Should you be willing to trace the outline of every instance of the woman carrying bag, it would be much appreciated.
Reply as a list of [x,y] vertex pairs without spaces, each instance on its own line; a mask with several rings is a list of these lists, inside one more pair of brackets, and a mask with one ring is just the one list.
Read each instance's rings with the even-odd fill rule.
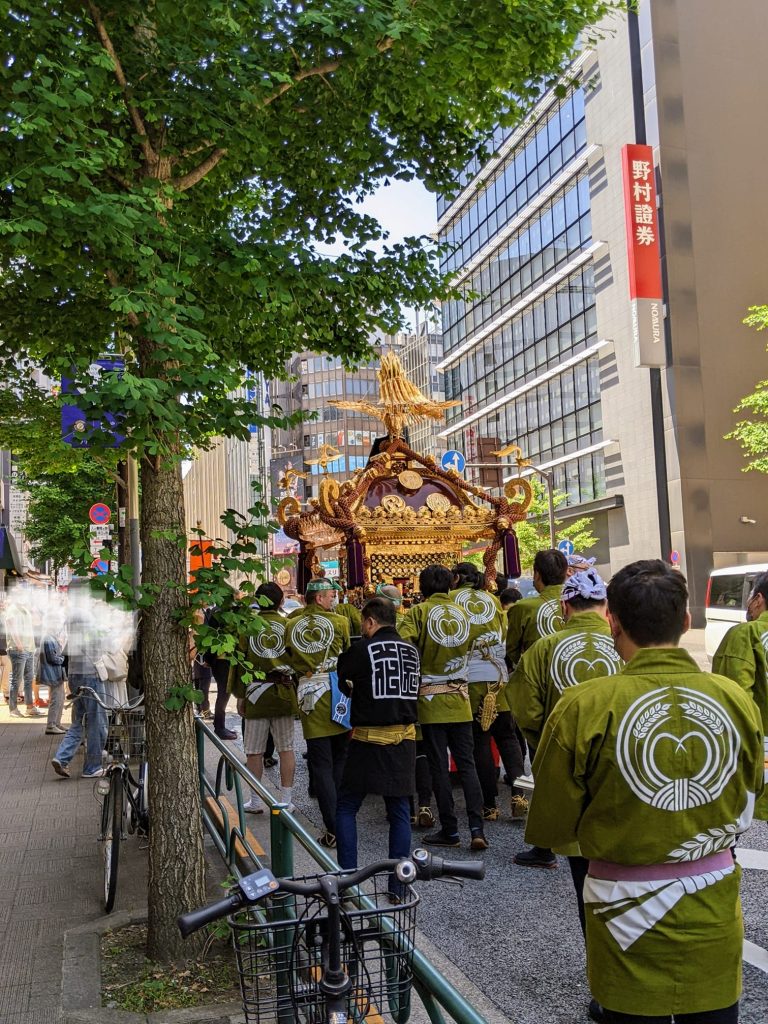
[[60,638],[52,631],[43,636],[40,647],[39,660],[39,680],[41,684],[47,685],[49,693],[45,735],[56,735],[65,733],[66,729],[60,727],[64,704],[65,690],[63,683],[66,677],[64,666],[64,657]]

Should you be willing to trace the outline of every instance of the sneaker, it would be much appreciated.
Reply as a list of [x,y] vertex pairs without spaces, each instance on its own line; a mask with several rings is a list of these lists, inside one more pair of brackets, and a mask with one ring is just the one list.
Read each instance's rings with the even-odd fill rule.
[[9,712],[10,716],[15,717],[25,717],[17,706],[15,707],[11,707]]
[[460,847],[460,839],[458,834],[452,835],[448,835],[441,829],[435,832],[427,834],[422,837],[422,842],[427,845],[455,848]]
[[489,844],[482,830],[478,829],[473,829],[471,833],[470,850],[475,851],[483,851],[489,849]]
[[482,813],[483,821],[495,821],[499,820],[500,813],[498,807],[484,807]]
[[265,757],[263,761],[264,766],[268,768],[276,766],[278,762],[276,758],[272,756],[268,757]]
[[520,820],[527,817],[529,809],[529,801],[524,796],[517,794],[513,794],[511,798],[511,815],[513,820]]
[[228,729],[225,729],[219,732],[216,732],[216,736],[223,740],[229,741],[238,739],[238,733]]
[[549,869],[553,869],[557,868],[557,860],[556,856],[551,849],[541,848],[534,846],[515,855],[513,859],[515,864],[520,866]]
[[264,808],[262,803],[254,798],[251,798],[250,800],[243,804],[243,809],[245,813],[254,814],[264,814]]
[[317,841],[320,846],[329,849],[336,849],[336,837],[332,832],[325,831],[319,836]]
[[55,725],[47,726],[45,731],[45,735],[57,735],[64,734],[68,731],[62,727]]
[[46,717],[43,711],[33,705],[34,706],[27,706],[26,711],[26,717]]
[[421,806],[419,809],[417,819],[418,827],[427,828],[435,826],[435,819],[430,807],[428,806]]
[[69,769],[58,760],[54,758],[51,762],[51,764],[56,774],[64,778],[69,778],[71,777]]
[[106,769],[103,767],[99,767],[89,772],[83,772],[81,776],[83,778],[96,778],[103,777],[106,773]]
[[34,706],[38,708],[48,708],[49,704],[48,700],[38,698],[34,702]]

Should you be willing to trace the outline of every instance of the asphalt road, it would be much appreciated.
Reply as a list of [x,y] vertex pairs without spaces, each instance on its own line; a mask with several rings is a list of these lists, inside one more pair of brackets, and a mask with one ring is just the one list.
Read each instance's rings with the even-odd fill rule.
[[[513,864],[513,854],[525,847],[523,825],[509,818],[509,787],[501,785],[500,793],[504,819],[486,826],[490,849],[485,853],[486,877],[482,882],[466,882],[462,887],[441,882],[422,884],[418,926],[435,947],[491,1001],[505,1019],[520,1024],[575,1024],[587,1021],[586,1007],[589,999],[584,967],[584,948],[577,917],[575,899],[567,861],[562,857],[555,872],[523,868]],[[745,963],[745,990],[740,1024],[765,1024],[768,1018],[768,921],[764,870],[768,870],[768,823],[759,823],[743,838],[741,846],[763,853],[749,857],[765,861],[763,867],[745,867],[742,887],[747,940],[760,948],[748,951],[751,958],[764,960],[762,969]],[[387,856],[387,828],[381,798],[368,797],[359,815],[359,864]],[[294,798],[299,812],[321,832],[322,826],[316,802],[307,796],[306,762],[298,756]],[[459,814],[463,849],[446,852],[446,856],[476,857],[468,851],[469,830]],[[277,768],[266,771],[266,781],[278,786]],[[458,808],[464,806],[460,789],[453,790]],[[297,751],[305,749],[297,724]],[[236,728],[237,718],[231,718],[231,727]],[[418,832],[414,832],[414,846],[418,844]]]

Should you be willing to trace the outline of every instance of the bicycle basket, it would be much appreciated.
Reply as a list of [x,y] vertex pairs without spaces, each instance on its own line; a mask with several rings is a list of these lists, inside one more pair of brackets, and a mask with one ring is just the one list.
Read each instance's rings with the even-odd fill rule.
[[146,748],[144,706],[131,709],[114,709],[109,712],[108,729],[106,745],[106,750],[109,760],[121,755],[132,760],[144,760],[146,756]]
[[[327,955],[328,918],[326,905],[321,899],[283,894],[265,899],[256,907],[229,919],[232,932],[247,1024],[277,1024],[299,1021],[305,1024],[324,1024],[327,1020],[325,997],[320,988],[323,963]],[[342,962],[353,983],[347,998],[347,1018],[356,1024],[388,1014],[397,1022],[405,1022],[409,1017],[417,894],[408,887],[403,904],[392,906],[387,897],[388,874],[374,876],[363,888],[370,908],[348,893],[342,900]]]

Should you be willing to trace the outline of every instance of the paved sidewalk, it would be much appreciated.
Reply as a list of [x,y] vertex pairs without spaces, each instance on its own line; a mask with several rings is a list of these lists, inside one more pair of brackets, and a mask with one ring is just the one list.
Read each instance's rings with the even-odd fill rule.
[[[72,763],[72,779],[57,778],[49,764],[61,738],[44,735],[46,719],[11,719],[6,705],[0,707],[0,936],[0,1021],[4,1024],[54,1024],[59,1018],[63,934],[66,929],[103,916],[101,847],[97,840],[99,805],[94,792],[94,780],[79,779],[83,759],[79,754]],[[146,853],[139,850],[135,836],[122,843],[117,910],[135,909],[145,901]]]

